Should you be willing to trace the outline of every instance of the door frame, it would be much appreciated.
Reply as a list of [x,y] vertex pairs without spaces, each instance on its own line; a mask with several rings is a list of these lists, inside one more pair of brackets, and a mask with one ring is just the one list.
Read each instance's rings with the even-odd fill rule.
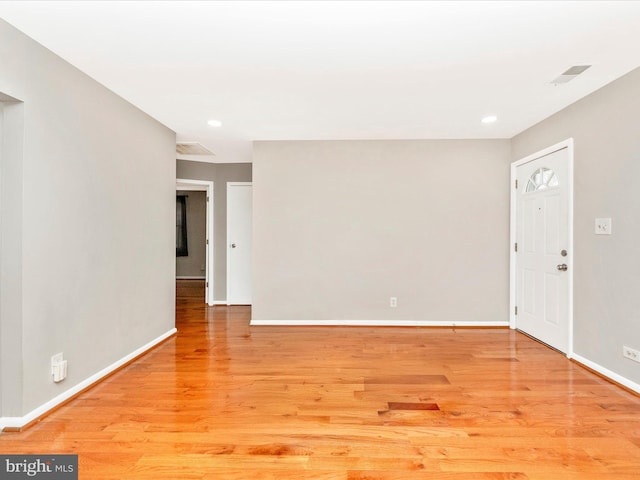
[[214,306],[214,284],[215,280],[214,269],[214,210],[213,205],[214,181],[186,179],[176,179],[176,191],[180,190],[185,191],[205,191],[207,196],[206,207],[206,245],[205,292],[205,302],[210,306]]
[[227,288],[226,297],[227,305],[233,305],[230,301],[229,292],[229,284],[230,286],[229,278],[231,269],[230,268],[230,260],[229,249],[231,242],[229,235],[229,223],[230,219],[229,210],[229,187],[236,186],[252,186],[253,182],[227,182],[227,192],[226,196],[227,204],[226,208],[227,210],[226,240],[226,282]]
[[517,329],[517,317],[515,313],[517,281],[516,276],[516,257],[515,246],[516,240],[517,200],[516,177],[518,167],[565,148],[567,149],[567,161],[568,183],[567,188],[568,232],[568,251],[567,262],[571,268],[567,271],[568,277],[568,345],[566,355],[570,359],[574,356],[573,347],[573,288],[575,264],[574,259],[574,204],[573,200],[574,192],[574,141],[572,137],[511,163],[510,188],[510,241],[509,245],[510,253],[510,298],[509,323],[511,329]]

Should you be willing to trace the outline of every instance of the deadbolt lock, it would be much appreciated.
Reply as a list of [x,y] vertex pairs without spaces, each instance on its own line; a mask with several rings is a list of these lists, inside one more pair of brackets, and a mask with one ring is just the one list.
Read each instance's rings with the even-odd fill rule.
[[567,250],[562,250],[561,252],[561,256],[566,257],[568,255]]

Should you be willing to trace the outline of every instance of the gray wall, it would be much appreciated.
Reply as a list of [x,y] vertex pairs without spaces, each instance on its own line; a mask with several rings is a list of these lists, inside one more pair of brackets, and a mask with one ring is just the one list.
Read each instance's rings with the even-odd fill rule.
[[[508,248],[510,144],[508,140],[411,140],[407,141],[358,141],[254,142],[253,226],[254,286],[253,319],[260,320],[402,320],[494,322],[508,320]],[[389,308],[390,296],[398,297],[398,308]]]
[[226,278],[227,244],[226,233],[227,201],[226,182],[252,182],[252,165],[247,163],[236,163],[216,164],[178,160],[176,168],[176,178],[185,179],[214,181],[214,297],[214,301],[226,302]]
[[[14,146],[9,156],[3,141],[0,215],[3,240],[0,258],[0,314],[2,382],[2,417],[24,415],[174,328],[175,231],[175,134],[24,35],[0,19],[0,91],[24,102],[4,104],[4,137],[14,139],[24,134],[24,142]],[[68,378],[58,385],[51,382],[50,357],[61,351],[68,361]]]
[[2,148],[0,158],[0,300],[0,375],[3,412],[17,412],[22,410],[23,371],[22,366],[23,353],[22,308],[23,299],[22,272],[22,234],[23,190],[22,163],[24,144],[24,105],[0,93],[0,98],[3,102],[2,139]]
[[177,195],[182,195],[186,196],[188,256],[176,257],[176,277],[205,277],[206,249],[206,192],[202,191],[176,191]]
[[22,264],[21,260],[22,250],[22,163],[24,135],[24,107],[22,103],[0,93],[0,105],[2,105],[2,136],[0,152],[0,311],[0,405],[3,411],[20,411],[22,404],[22,369],[21,361],[8,361],[22,358]]
[[[640,365],[622,357],[623,344],[640,350],[640,296],[637,291],[640,284],[640,250],[637,245],[640,235],[640,194],[637,184],[640,177],[640,68],[632,72],[511,139],[514,161],[570,137],[574,138],[575,158],[574,217],[574,350],[579,355],[635,382],[640,384]],[[595,217],[612,217],[612,236],[598,236],[594,235],[594,221]]]

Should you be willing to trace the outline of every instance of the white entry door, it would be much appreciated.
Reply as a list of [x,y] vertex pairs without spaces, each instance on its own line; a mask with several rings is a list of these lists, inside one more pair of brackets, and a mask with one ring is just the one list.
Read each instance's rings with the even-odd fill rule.
[[252,303],[252,184],[245,182],[227,182],[227,304],[246,305]]
[[571,266],[570,237],[570,187],[569,148],[565,147],[531,160],[516,167],[516,208],[515,283],[516,327],[523,332],[532,336],[562,352],[569,353],[570,330],[570,274]]

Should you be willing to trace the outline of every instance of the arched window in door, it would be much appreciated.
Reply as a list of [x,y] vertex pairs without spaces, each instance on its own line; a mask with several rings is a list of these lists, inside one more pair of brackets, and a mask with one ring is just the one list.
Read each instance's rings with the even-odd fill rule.
[[538,190],[542,190],[558,186],[559,185],[557,176],[553,170],[545,167],[541,167],[534,172],[530,177],[526,187],[526,192],[533,192]]

